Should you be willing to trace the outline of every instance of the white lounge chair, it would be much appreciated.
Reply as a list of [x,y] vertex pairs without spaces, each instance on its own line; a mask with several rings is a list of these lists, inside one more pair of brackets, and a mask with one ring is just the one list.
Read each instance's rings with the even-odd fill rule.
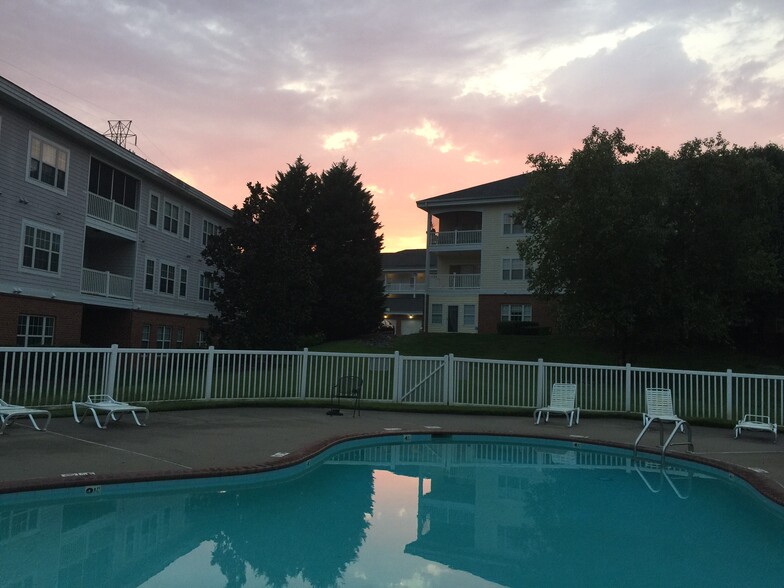
[[[6,427],[12,424],[17,418],[24,417],[28,417],[34,428],[39,431],[45,431],[47,428],[51,419],[51,415],[49,411],[42,409],[33,409],[18,405],[9,404],[0,398],[0,434],[3,434]],[[42,429],[36,422],[34,416],[46,417],[46,422]]]
[[[687,445],[690,452],[694,450],[691,430],[687,422],[675,414],[671,390],[667,388],[646,388],[646,411],[643,415],[644,426],[634,443],[634,456],[636,456],[638,446],[643,437],[653,423],[658,422],[660,426],[660,439],[659,446],[661,450],[661,458],[663,462],[667,448],[672,445]],[[683,443],[673,443],[673,438],[678,431],[685,432],[687,436],[687,441]],[[673,428],[665,443],[664,438],[664,424],[672,424]]]
[[539,425],[542,413],[545,413],[545,422],[549,422],[550,412],[563,414],[568,420],[568,426],[571,427],[573,423],[579,424],[580,409],[576,405],[576,384],[562,383],[555,383],[552,387],[549,404],[546,406],[538,408],[534,411],[535,424]]
[[[72,401],[73,416],[77,423],[81,423],[87,415],[89,411],[92,414],[96,424],[99,428],[106,429],[110,419],[114,422],[119,421],[123,415],[130,413],[138,426],[145,426],[146,423],[140,421],[137,413],[143,412],[145,422],[149,414],[148,409],[144,407],[134,406],[124,402],[118,402],[108,395],[102,394],[97,395],[88,395],[87,401],[83,402]],[[98,414],[99,412],[107,414],[102,425],[99,419]],[[85,410],[79,418],[77,410],[81,408]]]
[[739,421],[735,427],[735,438],[738,438],[742,431],[743,430],[769,432],[773,434],[775,444],[777,440],[777,424],[770,421],[770,417],[762,415],[745,414],[743,418]]

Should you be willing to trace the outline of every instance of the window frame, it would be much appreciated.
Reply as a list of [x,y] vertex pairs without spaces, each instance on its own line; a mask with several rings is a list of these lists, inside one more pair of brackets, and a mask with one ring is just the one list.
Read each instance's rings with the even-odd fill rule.
[[[504,257],[502,260],[502,273],[501,277],[502,281],[522,281],[528,279],[529,273],[527,265],[520,257]],[[519,272],[519,277],[515,277],[515,272]],[[519,268],[514,266],[519,264]]]
[[202,245],[206,247],[210,236],[216,235],[220,227],[215,223],[207,219],[203,219],[202,241]]
[[[167,296],[175,296],[175,285],[177,282],[177,268],[176,264],[172,264],[161,260],[158,265],[158,289],[157,293]],[[171,268],[171,275],[169,276],[167,270],[167,276],[164,278],[164,267]],[[167,290],[162,288],[165,279],[166,280]]]
[[[144,283],[143,288],[145,292],[155,293],[156,267],[156,263],[155,259],[147,257],[145,260]],[[152,272],[149,270],[152,269]]]
[[[501,304],[501,322],[532,322],[533,318],[532,309],[532,305],[524,303]],[[514,318],[519,313],[513,312],[513,307],[520,307],[519,319]]]
[[172,331],[172,325],[158,325],[156,331],[156,349],[171,349]]
[[141,348],[145,348],[145,349],[150,347],[151,325],[149,324],[143,324],[141,334]]
[[[44,276],[55,276],[59,277],[61,273],[64,244],[64,232],[39,223],[23,220],[20,242],[19,271],[31,273]],[[48,257],[47,266],[51,268],[52,258],[52,254],[56,253],[57,257],[56,262],[57,266],[57,270],[45,269],[35,267],[38,238],[38,231],[50,234],[50,246],[54,241],[53,236],[58,236],[58,249],[55,253],[51,248],[48,251]],[[26,242],[27,228],[33,229],[33,243],[30,258],[30,265],[25,265],[25,250],[30,247]]]
[[181,298],[186,298],[187,296],[188,268],[181,267],[179,268],[178,289],[178,296]]
[[[476,304],[464,304],[463,307],[463,325],[465,326],[472,327],[476,326]],[[468,322],[468,317],[472,318],[470,322]],[[468,311],[469,307],[471,310],[470,314]]]
[[[175,236],[179,236],[180,232],[179,228],[181,220],[180,219],[180,214],[182,210],[181,206],[168,199],[164,199],[163,204],[162,223],[161,227],[163,231]],[[176,210],[176,218],[172,213]]]
[[514,215],[516,214],[514,212],[504,212],[502,215],[502,234],[510,236],[518,235],[519,236],[525,236],[527,233],[523,224],[515,223]]
[[[27,157],[25,178],[30,183],[61,194],[66,194],[68,185],[70,161],[70,149],[43,137],[43,136],[30,130],[28,141]],[[55,150],[54,182],[51,184],[42,179],[43,173],[43,156],[44,144]],[[41,151],[39,155],[37,177],[32,177],[33,168],[32,164],[33,156],[33,149],[34,141],[39,142]],[[62,187],[58,186],[59,182],[58,170],[60,172],[59,165],[60,153],[61,151],[65,159],[62,183]]]
[[[16,345],[20,347],[54,347],[56,317],[48,315],[41,315],[23,314],[19,313],[17,320],[17,324]],[[31,334],[31,319],[41,319],[40,334]],[[30,344],[30,338],[40,339],[40,343],[36,344]],[[24,333],[20,333],[20,326],[21,328],[24,321]],[[22,341],[20,344],[20,337]]]
[[[158,228],[160,219],[160,204],[161,200],[160,196],[156,194],[151,192],[149,196],[148,211],[148,225],[152,227]],[[154,215],[154,221],[152,220]]]
[[184,327],[178,327],[176,332],[175,347],[178,349],[182,349],[184,344]]
[[443,303],[432,303],[431,306],[431,315],[430,319],[431,325],[443,325]]
[[215,282],[213,277],[207,272],[203,272],[200,274],[199,289],[199,293],[198,297],[199,301],[208,302],[213,302],[212,297],[215,290]]
[[181,238],[186,241],[191,241],[192,223],[192,215],[190,210],[182,207],[182,225]]

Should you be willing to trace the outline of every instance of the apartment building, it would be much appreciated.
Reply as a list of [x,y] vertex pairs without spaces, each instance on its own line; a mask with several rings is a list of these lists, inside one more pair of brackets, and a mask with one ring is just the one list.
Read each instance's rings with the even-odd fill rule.
[[208,316],[214,309],[211,301],[212,283],[200,254],[208,237],[231,220],[230,209],[0,76],[0,346],[105,346],[115,343],[127,347],[194,347],[204,343]]
[[384,318],[394,329],[396,335],[404,335],[420,333],[423,327],[425,296],[425,286],[426,278],[425,273],[426,249],[411,249],[390,253],[382,253],[382,267],[386,300]]
[[529,270],[517,252],[517,241],[525,238],[524,227],[514,221],[514,213],[520,204],[520,192],[527,180],[526,174],[512,177],[418,201],[417,206],[427,213],[427,233],[426,266],[435,268],[426,276],[426,332],[495,333],[500,321],[531,321],[543,326],[553,326],[550,305],[532,295],[528,287]]

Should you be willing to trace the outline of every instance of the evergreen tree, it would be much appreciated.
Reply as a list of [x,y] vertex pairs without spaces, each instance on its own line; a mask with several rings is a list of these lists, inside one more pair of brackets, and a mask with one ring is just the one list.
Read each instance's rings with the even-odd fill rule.
[[235,207],[232,225],[211,238],[203,254],[207,263],[215,268],[213,274],[217,288],[213,296],[219,316],[211,316],[211,330],[223,347],[274,349],[288,349],[297,347],[302,336],[310,333],[315,287],[308,212],[317,192],[318,178],[311,173],[299,157],[286,173],[278,172],[275,184],[266,191],[259,183],[247,185],[251,193],[240,208]]
[[363,187],[355,167],[343,160],[321,174],[320,194],[314,202],[312,211],[313,225],[314,260],[318,270],[318,312],[314,317],[317,328],[329,339],[343,339],[366,334],[376,329],[383,317],[384,293],[381,278],[381,248],[384,237],[378,232],[381,227],[372,199],[372,194]]

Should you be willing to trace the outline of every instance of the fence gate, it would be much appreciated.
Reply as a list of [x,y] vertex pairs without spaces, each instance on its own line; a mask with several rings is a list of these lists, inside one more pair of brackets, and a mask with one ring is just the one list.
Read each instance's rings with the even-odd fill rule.
[[449,376],[449,357],[404,357],[400,356],[400,402],[430,404],[448,404]]

